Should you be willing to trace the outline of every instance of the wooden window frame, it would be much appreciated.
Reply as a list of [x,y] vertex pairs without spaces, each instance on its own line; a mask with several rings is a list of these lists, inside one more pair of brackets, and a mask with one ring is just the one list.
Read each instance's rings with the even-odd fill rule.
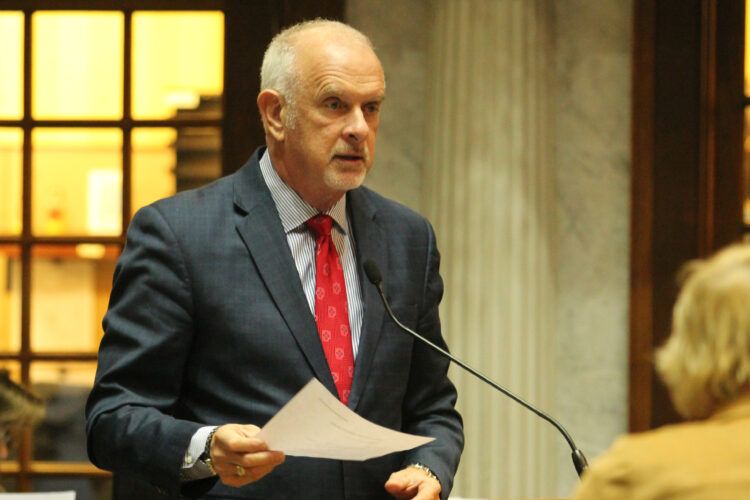
[[[344,0],[268,0],[264,1],[221,0],[5,0],[0,11],[19,11],[24,13],[23,63],[23,117],[18,120],[0,119],[0,127],[11,127],[23,130],[22,231],[20,235],[0,235],[0,246],[20,247],[21,267],[21,352],[0,352],[0,360],[20,362],[21,368],[21,383],[30,384],[30,366],[35,361],[97,361],[97,352],[35,352],[31,349],[30,326],[31,296],[31,262],[33,250],[38,245],[68,245],[88,243],[123,246],[131,214],[132,175],[131,134],[134,127],[172,127],[195,126],[220,128],[222,139],[222,174],[232,173],[241,167],[256,147],[264,143],[264,134],[255,101],[258,92],[260,63],[266,46],[274,33],[284,26],[306,19],[321,17],[342,20],[344,12]],[[134,11],[222,11],[224,15],[224,87],[221,117],[216,119],[187,119],[141,120],[131,118],[131,67],[132,15]],[[64,11],[118,11],[124,13],[123,118],[115,120],[52,120],[34,119],[31,114],[32,102],[31,60],[32,48],[32,13],[39,11]],[[122,230],[119,236],[37,236],[32,233],[32,152],[31,133],[36,127],[59,128],[117,128],[123,131],[122,156],[123,187],[122,192]],[[31,431],[26,431],[18,447],[18,467],[4,468],[3,474],[17,478],[19,491],[30,491],[32,479],[47,477],[92,478],[110,477],[110,473],[99,469],[88,463],[32,461]]]

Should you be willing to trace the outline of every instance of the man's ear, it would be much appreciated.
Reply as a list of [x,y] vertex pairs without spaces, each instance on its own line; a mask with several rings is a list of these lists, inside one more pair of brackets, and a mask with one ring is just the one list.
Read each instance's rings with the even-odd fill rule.
[[283,98],[277,91],[269,89],[262,90],[257,98],[257,103],[267,134],[269,134],[277,141],[283,141],[285,134],[285,128],[282,114],[282,110],[284,106],[284,102]]

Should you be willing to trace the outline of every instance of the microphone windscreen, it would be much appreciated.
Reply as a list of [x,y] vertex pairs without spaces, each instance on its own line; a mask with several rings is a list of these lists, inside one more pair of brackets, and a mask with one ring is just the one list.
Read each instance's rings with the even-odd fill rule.
[[363,266],[366,274],[370,282],[376,285],[380,284],[382,281],[382,276],[379,269],[375,263],[372,259],[369,259],[364,262]]

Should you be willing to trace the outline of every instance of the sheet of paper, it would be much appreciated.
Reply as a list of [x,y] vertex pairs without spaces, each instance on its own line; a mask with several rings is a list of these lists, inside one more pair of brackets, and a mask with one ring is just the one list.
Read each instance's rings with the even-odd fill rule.
[[7,500],[13,499],[22,500],[75,500],[76,495],[75,491],[66,491],[62,492],[32,493],[0,493],[0,499]]
[[374,424],[356,414],[345,406],[335,397],[316,379],[312,380],[292,398],[261,430],[257,436],[266,441],[270,449],[282,451],[288,455],[348,460],[363,460],[417,447],[434,440],[434,438],[418,436],[399,432]]

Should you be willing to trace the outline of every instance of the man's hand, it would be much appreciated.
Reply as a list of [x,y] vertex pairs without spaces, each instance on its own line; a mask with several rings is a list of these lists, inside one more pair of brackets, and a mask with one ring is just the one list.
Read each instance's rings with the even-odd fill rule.
[[439,481],[429,476],[425,471],[412,467],[408,467],[392,474],[385,485],[385,489],[398,500],[439,500],[440,496],[441,488]]
[[223,483],[235,487],[240,487],[258,480],[269,473],[278,465],[284,462],[285,456],[283,452],[268,450],[267,444],[262,440],[254,437],[261,429],[254,425],[227,424],[219,427],[214,434],[210,446],[210,455],[214,469]]

